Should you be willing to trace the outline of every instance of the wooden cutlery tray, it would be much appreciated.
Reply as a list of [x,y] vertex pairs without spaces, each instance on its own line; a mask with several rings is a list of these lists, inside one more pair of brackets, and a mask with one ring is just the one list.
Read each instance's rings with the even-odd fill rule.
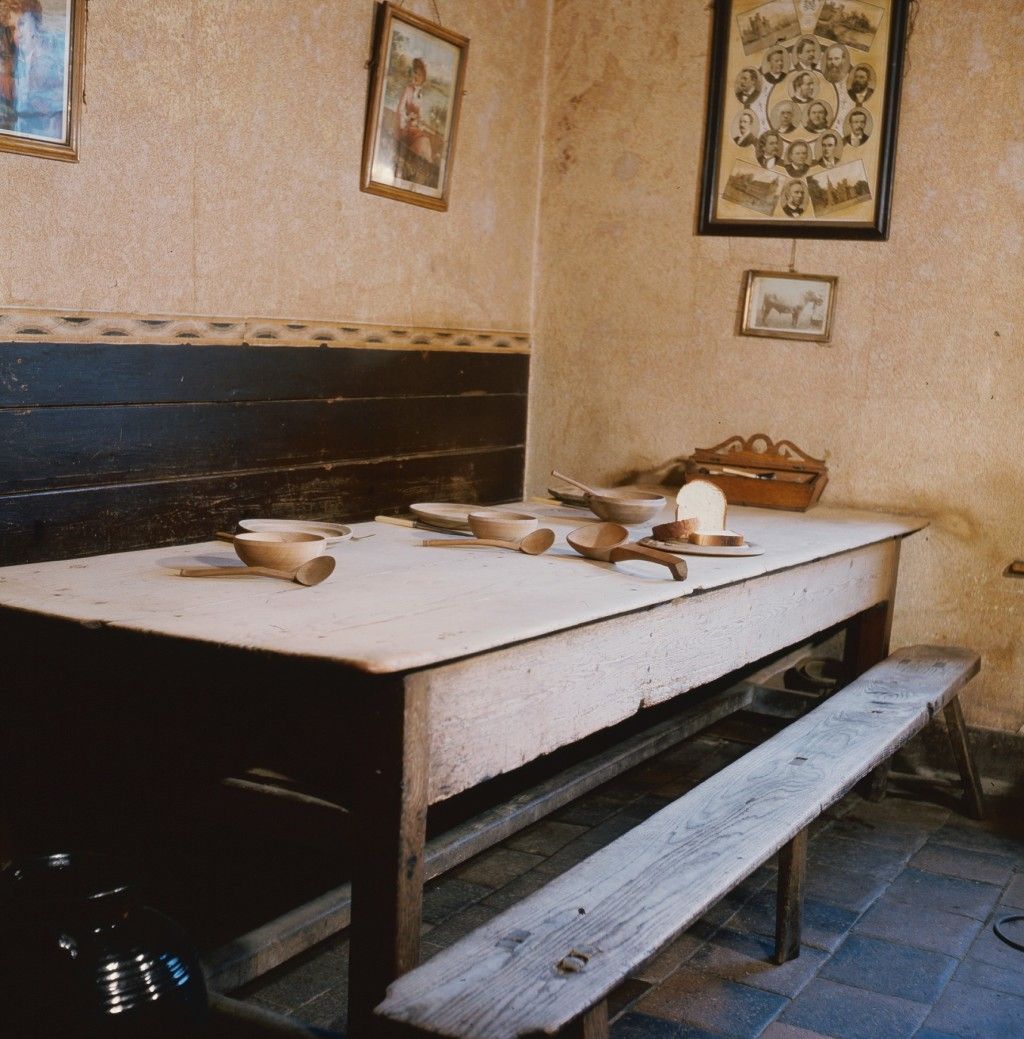
[[[756,434],[748,438],[734,436],[711,448],[696,449],[685,465],[684,483],[696,479],[708,480],[721,488],[730,504],[754,506],[804,512],[819,499],[829,478],[826,463],[807,454],[790,441],[784,440],[774,443],[766,434]],[[743,471],[730,473],[727,469]]]

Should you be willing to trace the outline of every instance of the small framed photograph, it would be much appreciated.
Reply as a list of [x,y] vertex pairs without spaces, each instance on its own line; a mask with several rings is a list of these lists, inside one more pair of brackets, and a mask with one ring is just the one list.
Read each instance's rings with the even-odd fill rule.
[[828,342],[831,337],[837,281],[837,276],[817,275],[787,272],[748,270],[745,275],[744,299],[740,331],[744,335]]
[[[699,234],[884,240],[888,235],[905,38],[911,0],[716,0],[698,226]],[[782,184],[762,174],[749,181],[751,159],[764,169],[801,182]],[[837,169],[840,151],[847,166]]]
[[379,5],[367,111],[362,170],[362,190],[438,210],[447,210],[453,157],[468,53],[469,39],[387,2]]
[[86,0],[0,0],[0,150],[38,157],[69,161],[78,160],[78,133],[84,78],[84,54],[86,19]]

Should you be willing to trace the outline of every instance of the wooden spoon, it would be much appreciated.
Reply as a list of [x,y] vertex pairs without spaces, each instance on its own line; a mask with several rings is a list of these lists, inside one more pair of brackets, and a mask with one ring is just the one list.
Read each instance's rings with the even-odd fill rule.
[[615,489],[596,489],[582,483],[556,470],[552,470],[551,475],[566,482],[583,491],[586,496],[601,500],[606,500],[621,503],[639,503],[649,507],[657,503],[665,505],[665,498],[660,495],[649,493]]
[[580,482],[562,473],[553,468],[551,475],[573,486],[582,491],[587,495],[596,495],[600,496],[603,492]]
[[294,581],[305,586],[317,585],[331,575],[337,563],[333,556],[321,555],[304,563],[294,571],[279,570],[256,566],[206,567],[184,568],[178,571],[180,576],[191,577],[238,577],[259,576],[279,578]]
[[544,553],[555,542],[555,534],[550,528],[541,528],[534,531],[517,541],[485,538],[474,538],[457,540],[441,539],[427,539],[422,542],[423,546],[436,547],[465,547],[488,546],[517,550],[529,555],[538,555]]
[[628,528],[609,521],[578,528],[567,535],[567,541],[571,547],[585,557],[613,563],[626,560],[643,560],[660,564],[669,568],[675,580],[685,580],[687,573],[686,562],[674,555],[644,546],[624,543],[630,538]]

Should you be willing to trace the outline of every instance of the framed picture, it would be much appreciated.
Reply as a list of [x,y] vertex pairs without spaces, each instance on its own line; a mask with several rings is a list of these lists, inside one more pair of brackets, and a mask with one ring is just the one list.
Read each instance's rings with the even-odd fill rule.
[[786,272],[750,270],[746,272],[744,298],[740,332],[745,335],[829,342],[831,336],[837,281],[837,276],[815,275]]
[[0,150],[73,162],[78,160],[78,130],[84,79],[84,53],[87,0],[0,0]]
[[466,38],[386,2],[379,6],[364,142],[362,190],[440,210],[447,210],[450,179],[469,43]]
[[900,89],[909,0],[716,0],[699,221],[700,234],[884,240],[888,235]]

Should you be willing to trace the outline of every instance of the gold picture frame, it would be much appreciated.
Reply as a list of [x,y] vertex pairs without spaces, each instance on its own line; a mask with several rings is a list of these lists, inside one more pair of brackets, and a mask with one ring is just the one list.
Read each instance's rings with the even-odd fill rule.
[[386,2],[378,6],[363,152],[361,190],[441,211],[448,209],[451,172],[470,40],[463,36]]
[[84,92],[85,41],[87,17],[87,0],[0,0],[0,150],[29,156],[78,162],[80,116]]
[[748,269],[745,273],[744,294],[740,330],[743,335],[825,342],[831,340],[838,276]]

